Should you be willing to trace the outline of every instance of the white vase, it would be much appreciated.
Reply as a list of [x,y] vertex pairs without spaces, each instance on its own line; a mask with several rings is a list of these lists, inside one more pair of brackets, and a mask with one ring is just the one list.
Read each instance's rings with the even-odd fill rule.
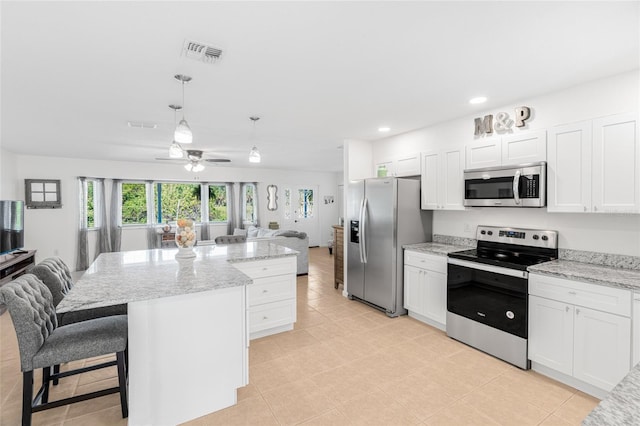
[[184,247],[178,247],[178,252],[175,256],[176,259],[184,259],[196,257],[196,253],[194,251],[192,247],[188,247],[182,248]]

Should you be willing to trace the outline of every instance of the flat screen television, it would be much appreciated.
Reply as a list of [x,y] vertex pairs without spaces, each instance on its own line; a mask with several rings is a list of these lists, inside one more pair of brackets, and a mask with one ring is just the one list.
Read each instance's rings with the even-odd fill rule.
[[24,201],[12,201],[0,200],[0,255],[24,248]]

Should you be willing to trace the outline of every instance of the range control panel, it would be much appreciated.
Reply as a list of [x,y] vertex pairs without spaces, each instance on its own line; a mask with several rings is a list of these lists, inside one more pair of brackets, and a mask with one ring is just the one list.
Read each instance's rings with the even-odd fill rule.
[[529,229],[509,228],[490,226],[478,226],[475,238],[479,241],[486,241],[547,248],[556,249],[557,245],[558,234],[557,231]]

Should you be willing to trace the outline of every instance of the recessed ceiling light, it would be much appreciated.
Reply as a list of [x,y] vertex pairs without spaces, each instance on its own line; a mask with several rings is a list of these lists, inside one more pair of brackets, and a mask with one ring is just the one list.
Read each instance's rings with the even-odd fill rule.
[[379,127],[378,130],[380,132],[389,132],[390,130],[390,128],[388,127]]
[[483,103],[487,101],[487,98],[483,96],[478,96],[480,97],[475,97],[469,100],[469,103],[472,104],[479,104]]

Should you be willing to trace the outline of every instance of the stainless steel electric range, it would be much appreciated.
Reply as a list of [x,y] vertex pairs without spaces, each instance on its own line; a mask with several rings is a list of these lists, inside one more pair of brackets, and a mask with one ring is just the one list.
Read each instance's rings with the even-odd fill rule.
[[527,358],[528,314],[528,274],[526,267],[556,259],[558,255],[556,231],[508,228],[488,226],[478,226],[476,234],[477,242],[477,249],[451,253],[448,256],[446,332],[448,336],[495,356],[523,369],[528,369],[531,365]]

